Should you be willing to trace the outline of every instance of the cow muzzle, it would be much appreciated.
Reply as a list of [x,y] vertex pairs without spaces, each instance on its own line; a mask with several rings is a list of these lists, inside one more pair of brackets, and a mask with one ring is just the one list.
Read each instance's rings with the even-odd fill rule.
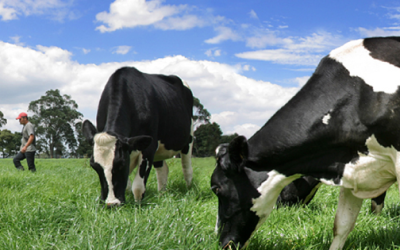
[[109,208],[118,207],[123,205],[123,204],[120,200],[116,199],[109,201],[108,200],[105,202],[108,209]]

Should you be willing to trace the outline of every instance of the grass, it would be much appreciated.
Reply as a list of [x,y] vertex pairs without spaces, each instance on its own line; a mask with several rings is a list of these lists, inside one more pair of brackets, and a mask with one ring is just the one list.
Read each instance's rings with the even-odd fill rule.
[[[38,171],[34,173],[17,171],[10,159],[0,159],[0,249],[161,249],[218,249],[218,239],[214,232],[217,209],[217,200],[210,190],[209,182],[215,163],[213,158],[193,159],[194,175],[194,185],[188,189],[185,184],[178,159],[172,159],[168,163],[171,168],[166,192],[158,193],[155,175],[152,171],[147,187],[146,197],[140,205],[135,203],[132,193],[127,194],[127,204],[119,208],[107,209],[99,203],[100,188],[97,174],[90,167],[86,159],[37,159],[36,164]],[[254,235],[247,249],[328,249],[332,239],[333,222],[339,189],[333,187],[323,186],[314,199],[308,207],[293,207],[274,210],[265,224]],[[389,190],[386,200],[386,205],[381,216],[370,215],[370,200],[365,200],[355,228],[345,244],[345,249],[400,249],[400,210],[397,185]]]

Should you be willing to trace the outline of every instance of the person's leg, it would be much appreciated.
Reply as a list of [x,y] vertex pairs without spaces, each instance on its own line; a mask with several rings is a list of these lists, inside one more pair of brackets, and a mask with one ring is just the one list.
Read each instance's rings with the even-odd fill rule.
[[25,153],[27,161],[28,166],[30,171],[32,172],[36,172],[35,161],[35,151],[31,152],[27,152]]
[[23,166],[21,165],[21,161],[25,159],[26,158],[24,154],[20,152],[14,157],[13,162],[15,166],[18,170],[24,170]]

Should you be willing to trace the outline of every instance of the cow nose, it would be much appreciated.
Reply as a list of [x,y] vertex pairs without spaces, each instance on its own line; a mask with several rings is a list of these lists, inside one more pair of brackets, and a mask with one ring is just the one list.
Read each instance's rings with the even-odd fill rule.
[[223,245],[223,249],[230,250],[237,250],[236,244],[231,240],[229,242]]
[[107,208],[110,208],[122,206],[122,203],[108,203],[106,204]]
[[106,204],[107,208],[110,208],[117,207],[122,205],[121,201],[117,199],[113,199],[115,200],[107,201],[106,200]]

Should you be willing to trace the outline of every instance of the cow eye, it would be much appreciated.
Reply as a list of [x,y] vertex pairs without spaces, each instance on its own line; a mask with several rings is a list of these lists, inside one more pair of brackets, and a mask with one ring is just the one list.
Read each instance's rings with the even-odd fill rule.
[[217,196],[219,192],[219,187],[217,186],[212,186],[211,189]]

